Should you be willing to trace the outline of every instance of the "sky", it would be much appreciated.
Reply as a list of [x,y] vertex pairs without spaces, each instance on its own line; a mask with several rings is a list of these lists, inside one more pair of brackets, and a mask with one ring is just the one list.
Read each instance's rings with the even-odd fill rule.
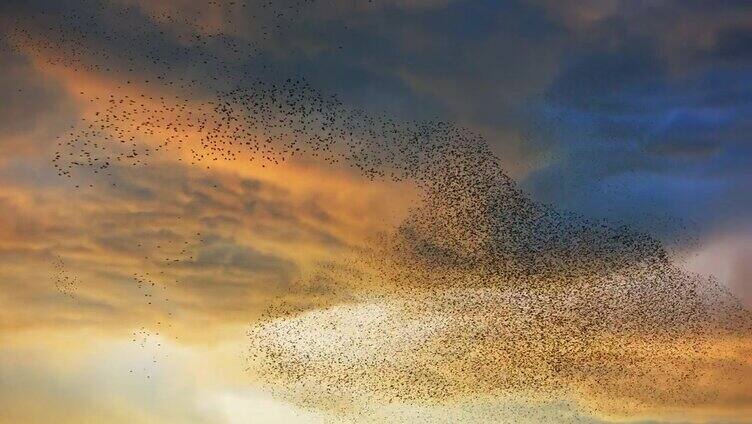
[[752,263],[752,63],[752,5],[742,0],[533,0],[521,1],[399,0],[284,0],[280,2],[157,0],[10,1],[0,9],[0,423],[578,422],[748,422],[752,412]]

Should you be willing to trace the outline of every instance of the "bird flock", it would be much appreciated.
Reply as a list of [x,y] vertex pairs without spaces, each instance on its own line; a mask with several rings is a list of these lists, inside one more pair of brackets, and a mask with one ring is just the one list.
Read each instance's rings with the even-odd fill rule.
[[[420,200],[394,230],[373,236],[363,248],[353,248],[345,260],[323,262],[289,289],[249,331],[245,360],[254,377],[301,405],[349,412],[357,402],[431,404],[476,397],[500,397],[521,394],[540,400],[611,392],[639,406],[701,402],[687,386],[704,378],[733,378],[733,371],[718,377],[704,360],[719,339],[750,332],[750,315],[719,282],[683,272],[659,240],[625,226],[589,219],[531,200],[508,175],[481,135],[448,121],[408,121],[351,107],[299,77],[261,78],[237,58],[257,56],[276,36],[293,30],[316,1],[252,3],[237,1],[224,6],[210,1],[209,8],[244,11],[245,22],[231,13],[221,13],[223,33],[210,30],[205,10],[160,11],[152,18],[163,25],[146,25],[133,8],[124,7],[118,12],[102,7],[16,20],[8,39],[22,52],[44,58],[50,64],[81,72],[100,72],[118,81],[112,93],[91,95],[89,101],[98,108],[59,137],[51,164],[60,176],[76,185],[117,184],[113,168],[146,167],[168,154],[190,166],[209,168],[223,162],[259,162],[265,167],[295,160],[310,160],[327,166],[347,168],[371,180],[409,182],[420,188]],[[147,305],[170,302],[164,285],[154,275],[138,273],[132,279]],[[55,265],[55,288],[66,296],[74,295],[76,283],[59,258]],[[133,341],[143,346],[171,324],[160,320],[133,332]],[[620,406],[605,396],[584,408],[611,410]],[[105,13],[114,13],[119,22],[113,30],[100,23]],[[256,35],[252,40],[232,32],[244,29]],[[163,267],[179,263],[180,259],[163,258]],[[185,245],[178,254],[191,255]],[[487,423],[493,415],[477,418]]]
[[75,298],[75,295],[78,290],[79,280],[78,276],[70,272],[64,261],[61,257],[57,256],[53,261],[52,265],[53,273],[52,278],[55,289],[62,295],[72,299]]

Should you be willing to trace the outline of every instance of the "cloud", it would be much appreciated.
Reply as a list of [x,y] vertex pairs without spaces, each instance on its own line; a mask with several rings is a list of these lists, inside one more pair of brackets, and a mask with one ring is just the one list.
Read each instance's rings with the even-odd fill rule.
[[689,251],[684,256],[684,260],[688,269],[699,274],[715,277],[730,288],[749,309],[752,305],[752,270],[747,260],[750,254],[749,229],[741,227],[741,225],[737,224],[726,228],[722,228],[713,233],[712,237],[708,242]]
[[194,267],[198,269],[213,269],[220,271],[240,270],[262,275],[267,274],[278,284],[289,284],[295,270],[292,263],[281,259],[275,256],[265,254],[250,247],[241,245],[232,240],[210,234],[206,236],[202,247],[198,250],[195,261],[187,263],[186,266]]
[[[42,423],[53,421],[64,423],[103,421],[114,423],[144,423],[164,421],[207,423],[215,421],[200,410],[195,399],[197,392],[188,376],[195,361],[193,351],[161,341],[166,346],[159,354],[169,353],[173,359],[170,363],[161,362],[155,365],[152,361],[154,352],[151,348],[141,348],[124,340],[99,337],[92,341],[93,334],[80,331],[67,332],[68,341],[61,333],[35,333],[36,337],[45,340],[33,342],[37,347],[44,345],[45,351],[35,350],[21,337],[0,349],[0,373],[3,383],[0,387],[1,423],[17,422]],[[37,409],[38,402],[44,402],[47,407]],[[56,357],[44,354],[55,351]],[[75,343],[70,343],[70,338],[77,338]],[[178,374],[186,378],[172,378]],[[152,373],[147,380],[145,372]]]
[[36,155],[48,154],[54,143],[50,142],[70,125],[77,115],[75,106],[66,95],[64,89],[54,82],[42,79],[40,73],[36,72],[31,64],[23,57],[8,51],[7,46],[0,47],[0,59],[4,65],[0,71],[0,91],[3,95],[4,100],[0,106],[0,125],[5,133],[0,140],[0,162]]
[[[127,338],[137,328],[199,351],[227,338],[240,345],[238,325],[250,323],[265,336],[258,347],[290,366],[270,384],[294,403],[354,412],[364,397],[398,416],[440,416],[447,412],[388,403],[398,397],[407,402],[497,394],[554,381],[578,394],[575,406],[551,400],[552,418],[575,421],[640,413],[650,417],[670,417],[672,404],[709,419],[747,408],[749,387],[727,383],[720,398],[709,395],[719,387],[699,377],[686,386],[687,371],[718,383],[748,354],[733,350],[750,342],[743,337],[712,338],[725,353],[704,344],[696,356],[691,332],[665,341],[654,334],[673,331],[671,320],[704,311],[720,321],[728,305],[697,307],[696,284],[682,285],[662,274],[663,286],[686,290],[640,294],[656,285],[632,265],[662,257],[652,238],[573,224],[564,232],[528,203],[491,202],[497,192],[471,187],[470,203],[439,204],[432,214],[421,216],[414,185],[371,181],[353,171],[303,158],[274,166],[237,160],[213,160],[187,111],[215,121],[213,93],[246,83],[239,70],[273,81],[302,71],[319,87],[342,91],[346,107],[389,110],[405,121],[438,116],[482,131],[520,175],[528,175],[527,186],[537,195],[586,214],[622,218],[647,210],[656,214],[693,212],[705,224],[746,221],[748,172],[745,20],[749,15],[732,2],[721,8],[692,3],[563,2],[470,3],[441,1],[376,2],[365,6],[324,3],[309,14],[299,11],[276,21],[267,13],[250,29],[240,3],[205,6],[188,3],[139,2],[137,9],[122,10],[109,4],[95,10],[91,28],[76,24],[81,7],[60,8],[74,12],[72,20],[53,13],[7,38],[13,49],[1,88],[12,99],[0,117],[11,131],[1,136],[0,255],[0,335],[16,343],[31,334],[71,336],[76,328],[98,332],[89,336]],[[105,369],[85,378],[48,372],[46,361],[63,349],[57,345],[2,378],[22,388],[6,408],[10,420],[23,421],[29,409],[43,422],[52,419],[23,401],[41,392],[63,418],[78,421],[90,418],[75,403],[98,410],[104,420],[201,420],[189,398],[204,395],[211,411],[234,411],[250,397],[231,388],[216,394],[181,393],[178,412],[128,407],[148,402],[119,385],[105,399],[89,397],[116,371]],[[78,123],[63,135],[62,155],[84,151],[114,163],[105,171],[57,179],[48,165],[57,146],[53,139],[70,122]],[[741,284],[749,273],[743,263],[743,243],[737,240],[705,255],[717,264],[728,257],[728,281]],[[515,404],[473,406],[468,414],[458,413],[458,402],[449,416],[486,421],[509,409],[535,414]],[[56,293],[53,278],[58,259],[80,284],[73,298]],[[557,290],[571,275],[624,266],[629,273],[599,275],[589,285],[575,278],[573,290]],[[287,316],[277,316],[266,308],[279,302],[293,309]],[[103,140],[128,140],[126,148],[99,149]],[[132,163],[115,163],[132,148],[143,155]],[[290,412],[296,408],[263,397],[259,403]],[[437,198],[452,200],[450,185],[434,187]],[[485,280],[484,269],[505,270],[504,279]],[[155,149],[183,135],[182,149]],[[373,238],[377,239],[403,242],[374,249]],[[495,167],[494,189],[508,188]],[[363,270],[363,262],[375,259],[383,268]],[[573,328],[594,337],[571,340]],[[109,364],[108,357],[84,357],[97,364]],[[411,239],[416,217],[426,223]],[[508,288],[523,281],[526,292]],[[736,375],[750,375],[745,362]],[[259,365],[278,371],[273,360]],[[199,90],[190,79],[207,80]],[[156,398],[173,406],[171,395]],[[103,37],[102,26],[117,37]]]

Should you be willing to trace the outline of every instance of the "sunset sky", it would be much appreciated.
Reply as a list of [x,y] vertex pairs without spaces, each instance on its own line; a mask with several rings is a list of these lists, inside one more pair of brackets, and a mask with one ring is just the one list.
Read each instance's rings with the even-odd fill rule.
[[[477,134],[501,169],[516,182],[520,196],[583,222],[600,222],[646,235],[666,246],[671,270],[725,289],[748,310],[752,307],[752,3],[736,0],[285,0],[272,2],[191,0],[5,1],[0,6],[0,423],[639,422],[752,422],[752,327],[723,308],[709,307],[728,331],[710,337],[661,327],[669,337],[659,340],[642,322],[627,332],[571,342],[597,350],[601,368],[591,368],[594,356],[572,357],[572,374],[556,374],[549,386],[519,378],[501,388],[483,374],[514,374],[514,360],[527,350],[483,362],[507,346],[522,346],[526,332],[543,327],[542,344],[571,336],[518,318],[529,310],[559,311],[552,299],[585,303],[576,312],[601,308],[591,300],[619,297],[566,292],[558,282],[571,279],[604,283],[634,276],[608,264],[633,260],[582,254],[582,264],[564,261],[550,274],[515,274],[514,286],[504,276],[476,287],[469,284],[424,288],[425,281],[472,281],[482,274],[469,263],[436,268],[402,255],[399,230],[414,226],[438,246],[460,244],[483,225],[433,232],[431,219],[458,219],[454,209],[432,211],[416,164],[364,149],[359,155],[379,163],[379,170],[407,169],[405,179],[374,178],[345,162],[329,162],[318,151],[289,156],[229,158],[203,139],[207,127],[287,147],[284,114],[292,104],[274,100],[279,113],[251,127],[237,108],[252,75],[258,88],[304,80],[311,87],[309,104],[357,116],[357,126],[373,118],[423,128],[414,122],[451,122],[450,135]],[[292,356],[284,375],[268,374],[271,364],[249,360],[256,347]],[[530,347],[530,362],[521,370],[549,375],[548,348]],[[100,172],[75,163],[69,175],[59,169],[81,158],[120,158]],[[512,318],[508,342],[488,336],[500,323],[491,319],[502,310]],[[322,118],[298,135],[345,127]],[[441,374],[442,390],[429,391],[424,369]],[[676,302],[675,322],[690,308],[670,292],[660,302]],[[399,135],[369,135],[386,150]],[[595,313],[573,312],[572,323],[589,323]],[[643,354],[636,377],[619,374]],[[688,362],[698,378],[674,380]],[[395,383],[413,385],[395,396]],[[251,104],[266,88],[249,91]],[[557,289],[540,294],[541,281]]]

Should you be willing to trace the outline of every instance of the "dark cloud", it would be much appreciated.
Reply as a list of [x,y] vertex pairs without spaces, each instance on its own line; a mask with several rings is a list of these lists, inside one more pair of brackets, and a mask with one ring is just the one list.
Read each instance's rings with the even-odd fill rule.
[[10,51],[5,40],[0,39],[0,60],[3,64],[0,74],[0,94],[3,98],[0,108],[0,126],[3,130],[3,136],[0,140],[0,161],[19,155],[45,154],[54,146],[54,139],[74,121],[77,115],[77,107],[67,96],[63,88],[53,82],[43,79],[41,73],[37,72],[27,59]]
[[249,246],[242,245],[231,239],[224,238],[220,236],[209,234],[204,237],[204,242],[196,254],[196,259],[183,265],[198,269],[229,272],[240,271],[254,275],[263,275],[274,281],[288,284],[296,269],[295,265],[290,261],[282,259],[276,256],[263,253]]

